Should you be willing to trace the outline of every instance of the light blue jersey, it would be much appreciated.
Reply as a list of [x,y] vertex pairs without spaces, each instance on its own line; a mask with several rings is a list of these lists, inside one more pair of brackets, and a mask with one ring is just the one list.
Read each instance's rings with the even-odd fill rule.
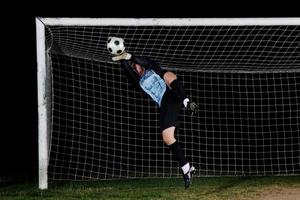
[[164,80],[157,74],[152,70],[145,70],[145,72],[141,78],[140,79],[139,83],[142,88],[160,107],[161,105],[162,98],[166,90],[166,84]]

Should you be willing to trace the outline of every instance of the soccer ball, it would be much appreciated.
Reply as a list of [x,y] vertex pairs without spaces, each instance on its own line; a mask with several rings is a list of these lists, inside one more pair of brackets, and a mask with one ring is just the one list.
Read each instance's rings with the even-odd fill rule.
[[119,55],[123,53],[125,49],[124,42],[125,41],[121,38],[115,37],[109,37],[107,43],[107,48],[110,53],[114,55]]

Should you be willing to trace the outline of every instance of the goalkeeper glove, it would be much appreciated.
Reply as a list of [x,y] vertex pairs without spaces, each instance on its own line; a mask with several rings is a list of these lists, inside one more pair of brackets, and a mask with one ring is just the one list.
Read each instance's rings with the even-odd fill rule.
[[115,56],[112,57],[112,60],[115,61],[126,60],[130,60],[132,56],[131,54],[124,51],[122,54]]

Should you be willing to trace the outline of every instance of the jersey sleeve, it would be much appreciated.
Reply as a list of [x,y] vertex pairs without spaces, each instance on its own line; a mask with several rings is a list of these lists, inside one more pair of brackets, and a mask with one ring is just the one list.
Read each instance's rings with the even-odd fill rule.
[[137,89],[140,89],[139,80],[139,76],[130,65],[128,60],[120,60],[121,66],[122,69],[132,86]]

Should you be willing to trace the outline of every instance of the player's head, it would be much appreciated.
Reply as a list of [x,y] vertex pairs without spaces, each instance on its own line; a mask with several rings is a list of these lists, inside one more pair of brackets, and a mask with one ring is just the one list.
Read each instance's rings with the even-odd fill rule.
[[136,71],[139,76],[142,76],[144,74],[145,68],[141,66],[141,65],[136,63],[132,63],[131,65],[135,71]]

